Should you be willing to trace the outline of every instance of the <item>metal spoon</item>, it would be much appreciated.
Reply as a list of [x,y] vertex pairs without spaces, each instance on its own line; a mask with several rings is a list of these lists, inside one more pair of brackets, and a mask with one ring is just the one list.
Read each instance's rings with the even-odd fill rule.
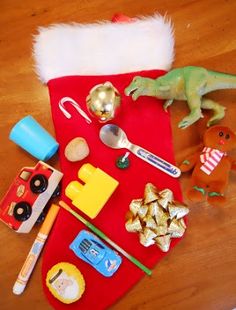
[[100,130],[99,136],[103,143],[109,147],[116,149],[124,148],[128,149],[140,158],[157,168],[169,175],[176,178],[180,176],[181,172],[180,169],[161,158],[155,155],[141,147],[131,143],[128,139],[125,133],[121,128],[116,125],[112,124],[108,124],[103,126]]

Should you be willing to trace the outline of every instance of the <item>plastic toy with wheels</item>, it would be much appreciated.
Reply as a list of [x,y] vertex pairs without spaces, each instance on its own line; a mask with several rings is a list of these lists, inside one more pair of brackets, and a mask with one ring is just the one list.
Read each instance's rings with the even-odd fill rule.
[[15,178],[7,192],[0,203],[0,220],[2,221],[18,233],[28,233],[31,229],[39,217],[47,203],[56,190],[63,175],[62,173],[41,161],[39,161],[35,167],[24,167]]
[[122,260],[120,256],[115,252],[108,247],[97,237],[92,233],[85,230],[82,230],[77,236],[70,246],[70,247],[78,257],[92,266],[98,271],[105,276],[108,277],[112,276],[116,272],[120,265]]

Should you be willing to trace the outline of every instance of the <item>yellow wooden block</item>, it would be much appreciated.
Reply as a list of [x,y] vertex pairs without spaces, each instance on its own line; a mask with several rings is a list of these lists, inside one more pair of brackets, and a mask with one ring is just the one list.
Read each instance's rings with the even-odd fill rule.
[[91,218],[95,218],[100,211],[108,200],[118,185],[120,183],[102,170],[91,165],[88,163],[83,165],[80,169],[78,173],[78,177],[86,184],[82,185],[79,181],[73,181],[69,183],[65,190],[66,196],[72,200],[72,204],[77,207],[83,212]]

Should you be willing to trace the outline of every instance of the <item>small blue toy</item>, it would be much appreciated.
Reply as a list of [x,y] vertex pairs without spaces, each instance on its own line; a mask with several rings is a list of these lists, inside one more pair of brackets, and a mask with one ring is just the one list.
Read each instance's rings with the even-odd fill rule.
[[95,268],[99,272],[107,277],[111,276],[116,272],[120,265],[122,261],[121,257],[114,251],[108,247],[97,237],[92,233],[85,230],[82,230],[70,245],[70,248],[75,254],[77,256]]

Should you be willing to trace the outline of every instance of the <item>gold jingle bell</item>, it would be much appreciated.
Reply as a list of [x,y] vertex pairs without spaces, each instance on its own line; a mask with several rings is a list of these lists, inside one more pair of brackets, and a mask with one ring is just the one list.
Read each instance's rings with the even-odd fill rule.
[[121,97],[117,89],[110,82],[106,82],[103,84],[99,84],[95,86],[90,90],[89,94],[86,99],[87,108],[91,115],[95,116],[100,122],[106,122],[114,118],[119,110],[121,101]]

